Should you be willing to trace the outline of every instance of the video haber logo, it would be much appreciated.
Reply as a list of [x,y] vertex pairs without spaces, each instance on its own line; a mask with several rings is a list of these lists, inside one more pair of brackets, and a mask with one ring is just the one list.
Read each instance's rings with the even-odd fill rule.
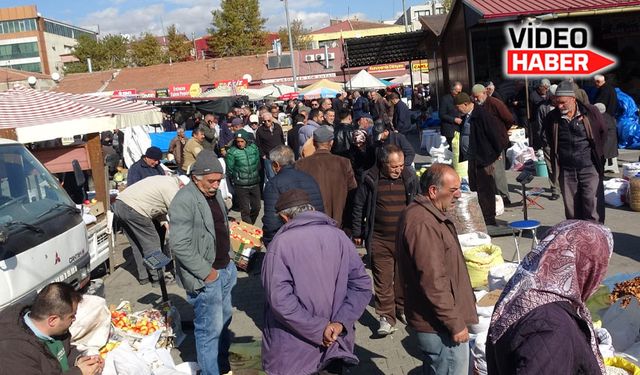
[[511,46],[505,50],[505,75],[510,76],[571,76],[577,76],[592,75],[606,68],[612,68],[617,63],[614,59],[591,47],[589,43],[589,28],[585,25],[568,24],[538,25],[529,22],[526,26],[516,25],[508,25],[506,31]]

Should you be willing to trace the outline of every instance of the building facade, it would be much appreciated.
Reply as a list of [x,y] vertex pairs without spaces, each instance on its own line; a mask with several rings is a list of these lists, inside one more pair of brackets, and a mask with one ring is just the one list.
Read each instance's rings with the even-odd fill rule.
[[51,74],[55,72],[62,73],[63,67],[62,56],[70,54],[78,39],[83,35],[96,39],[97,33],[86,29],[66,24],[65,23],[42,17],[38,11],[35,5],[0,9],[0,67],[46,74]]

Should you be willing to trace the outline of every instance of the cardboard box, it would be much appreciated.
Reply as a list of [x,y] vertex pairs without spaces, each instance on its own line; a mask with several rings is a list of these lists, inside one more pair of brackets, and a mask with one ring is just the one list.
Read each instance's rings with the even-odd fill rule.
[[261,236],[262,238],[262,230],[250,224],[241,221],[239,222],[230,223],[230,241],[231,247],[235,254],[233,260],[239,270],[240,269],[246,271],[249,269],[251,261],[256,253],[260,252],[262,245]]

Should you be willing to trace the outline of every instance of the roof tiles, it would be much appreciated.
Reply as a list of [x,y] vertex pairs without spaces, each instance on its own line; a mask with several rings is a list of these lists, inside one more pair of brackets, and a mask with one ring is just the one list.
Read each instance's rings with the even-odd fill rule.
[[529,15],[583,11],[610,8],[625,6],[635,6],[640,5],[640,1],[628,0],[566,0],[562,1],[552,0],[538,0],[534,1],[528,0],[465,0],[466,3],[481,13],[485,19],[511,17],[525,15]]

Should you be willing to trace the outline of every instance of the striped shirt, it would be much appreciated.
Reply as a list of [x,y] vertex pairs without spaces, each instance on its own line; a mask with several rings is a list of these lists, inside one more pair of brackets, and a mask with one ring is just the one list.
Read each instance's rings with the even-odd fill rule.
[[402,177],[394,180],[381,175],[378,182],[377,191],[376,208],[374,222],[374,236],[383,239],[395,239],[396,227],[398,221],[401,213],[406,206],[406,194],[404,181]]

